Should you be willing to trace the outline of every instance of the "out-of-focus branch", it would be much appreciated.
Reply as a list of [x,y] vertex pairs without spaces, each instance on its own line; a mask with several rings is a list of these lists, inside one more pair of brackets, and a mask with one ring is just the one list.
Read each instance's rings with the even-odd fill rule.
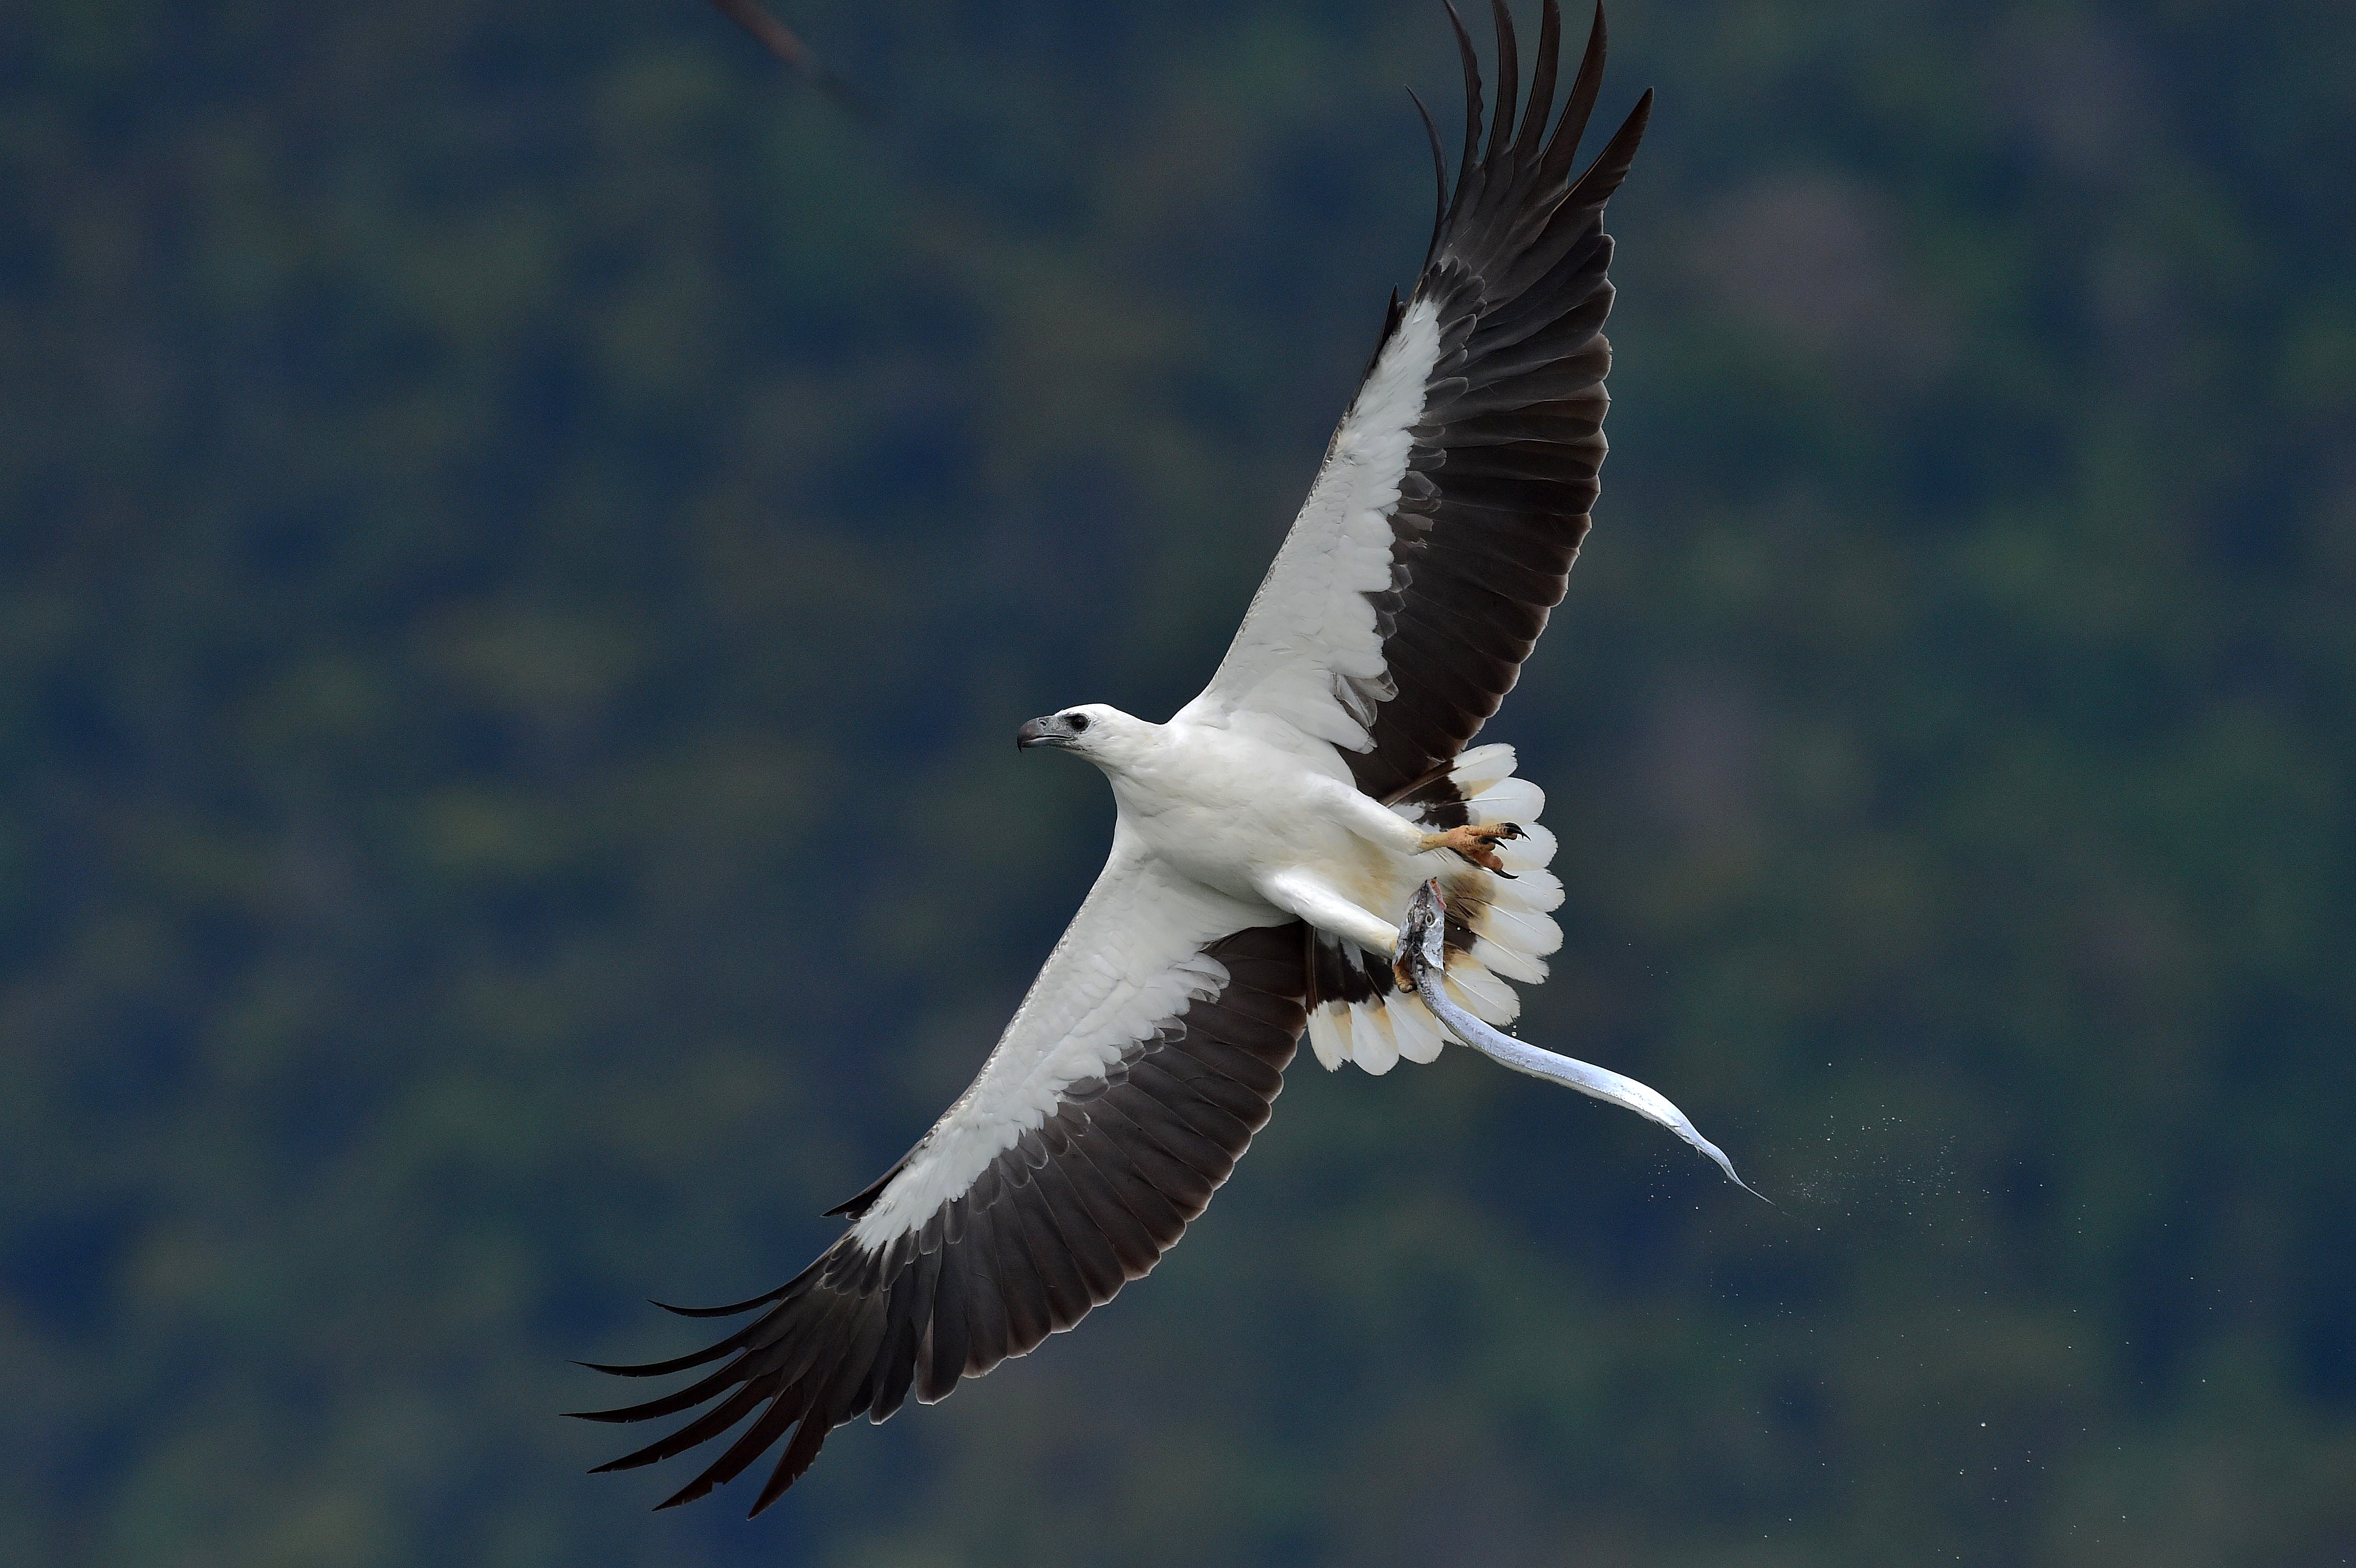
[[789,68],[798,71],[845,109],[864,118],[877,118],[874,108],[811,51],[798,36],[769,14],[756,0],[712,0],[717,9],[733,20]]

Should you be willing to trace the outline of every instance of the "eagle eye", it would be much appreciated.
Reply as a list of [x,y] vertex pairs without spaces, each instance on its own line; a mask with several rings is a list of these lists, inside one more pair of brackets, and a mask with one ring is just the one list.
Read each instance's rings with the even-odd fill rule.
[[1071,729],[1076,732],[1083,732],[1087,730],[1090,720],[1085,714],[1075,714],[1070,716],[1068,721]]

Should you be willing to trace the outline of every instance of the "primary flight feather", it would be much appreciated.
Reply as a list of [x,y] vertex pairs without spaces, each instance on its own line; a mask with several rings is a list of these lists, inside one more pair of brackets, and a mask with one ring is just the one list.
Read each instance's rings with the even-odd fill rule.
[[831,1429],[863,1413],[881,1423],[912,1394],[927,1403],[1075,1323],[1173,1246],[1265,1122],[1303,1030],[1327,1068],[1431,1061],[1451,1039],[1660,1120],[1725,1163],[1668,1102],[1637,1083],[1499,1036],[1561,942],[1542,796],[1502,744],[1465,749],[1511,687],[1565,586],[1597,495],[1611,349],[1601,331],[1612,297],[1602,208],[1627,173],[1652,102],[1648,91],[1581,171],[1573,161],[1601,82],[1605,34],[1601,8],[1558,119],[1553,113],[1560,27],[1556,0],[1546,0],[1526,108],[1516,112],[1517,41],[1502,0],[1494,0],[1499,92],[1484,137],[1477,58],[1452,9],[1467,96],[1463,153],[1412,294],[1392,301],[1377,351],[1303,506],[1208,687],[1163,725],[1090,703],[1023,723],[1017,743],[1073,752],[1107,773],[1119,810],[1107,866],[972,1083],[898,1164],[833,1212],[851,1221],[843,1236],[787,1285],[752,1300],[687,1316],[759,1315],[705,1350],[663,1362],[598,1370],[640,1377],[712,1369],[668,1396],[589,1417],[616,1423],[698,1413],[605,1470],[655,1463],[750,1425],[661,1507],[699,1499],[784,1444],[751,1510],[759,1513],[805,1472]]

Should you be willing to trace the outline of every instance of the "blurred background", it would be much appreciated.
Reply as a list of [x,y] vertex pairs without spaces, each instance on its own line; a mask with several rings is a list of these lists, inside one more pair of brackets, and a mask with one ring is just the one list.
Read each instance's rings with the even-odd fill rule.
[[1572,594],[1497,722],[1551,795],[1569,942],[1525,1016],[1532,1038],[1636,1074],[1678,1101],[1777,1205],[1745,1197],[1660,1129],[1460,1053],[1377,1080],[1302,1061],[1254,1154],[1152,1281],[940,1407],[839,1432],[809,1479],[752,1526],[749,1487],[657,1517],[679,1473],[584,1477],[630,1435],[556,1417],[618,1392],[567,1361],[675,1354],[705,1336],[643,1302],[735,1300],[779,1283],[839,1231],[817,1215],[881,1171],[969,1078],[1102,858],[1111,806],[1092,771],[1008,744],[1022,718],[1085,699],[1164,716],[1205,677],[1294,508],[1430,222],[1430,168],[1403,82],[1454,117],[1452,48],[1436,0],[787,0],[778,14],[884,110],[850,118],[696,0],[34,1],[0,16],[0,1538],[32,1564],[1026,1564],[2325,1565],[2356,1557],[2356,13],[2340,0],[1618,0],[1602,123],[1658,86],[1654,129],[1621,199],[1613,457]]

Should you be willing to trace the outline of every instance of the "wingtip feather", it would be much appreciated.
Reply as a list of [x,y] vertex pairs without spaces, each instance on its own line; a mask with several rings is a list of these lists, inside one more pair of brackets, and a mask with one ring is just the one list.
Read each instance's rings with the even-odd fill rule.
[[1498,171],[1513,138],[1519,88],[1517,38],[1507,0],[1491,0],[1495,41],[1497,82],[1495,102],[1483,163],[1486,170]]
[[674,1305],[649,1298],[648,1303],[670,1314],[691,1318],[709,1318],[738,1316],[775,1302],[782,1294],[782,1288],[739,1303],[712,1307],[690,1307]]

